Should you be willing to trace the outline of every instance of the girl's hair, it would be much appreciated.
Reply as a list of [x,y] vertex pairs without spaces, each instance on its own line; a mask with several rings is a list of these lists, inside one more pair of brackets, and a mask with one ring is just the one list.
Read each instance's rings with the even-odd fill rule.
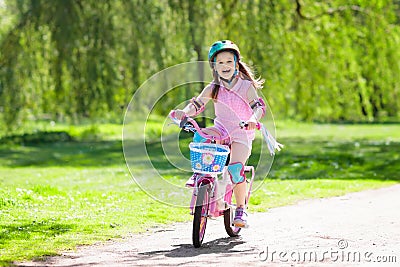
[[[254,71],[245,63],[241,61],[238,62],[239,68],[239,74],[238,74],[242,79],[251,81],[255,89],[260,89],[263,87],[264,79],[254,77]],[[220,85],[217,72],[214,68],[213,70],[213,87],[211,95],[213,100],[217,100]]]

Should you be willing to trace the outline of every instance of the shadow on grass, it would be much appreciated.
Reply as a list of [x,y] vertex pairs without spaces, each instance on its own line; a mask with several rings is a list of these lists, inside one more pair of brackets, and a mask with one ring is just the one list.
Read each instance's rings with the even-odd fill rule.
[[[121,165],[125,165],[124,151],[121,140],[109,141],[79,141],[69,140],[55,142],[42,142],[24,143],[23,145],[5,144],[0,144],[0,166],[15,167],[21,167],[36,166],[43,167],[60,166],[83,167],[100,166]],[[161,142],[151,142],[146,144],[146,151],[137,151],[144,150],[142,141],[128,140],[125,149],[131,150],[128,154],[130,164],[134,164],[141,165],[149,160],[160,170],[166,170],[174,168],[165,157]],[[188,155],[188,148],[186,148],[187,152]]]
[[36,144],[21,146],[2,146],[0,149],[0,165],[4,166],[13,167],[38,166],[46,167],[55,166],[90,166],[119,165],[124,164],[124,159],[122,151],[122,146],[120,141],[100,141],[86,142],[71,141],[67,142],[62,142],[43,144]]
[[[46,220],[38,222],[34,221],[30,223],[12,224],[5,225],[0,223],[0,247],[6,247],[8,243],[12,242],[12,243],[17,245],[22,244],[28,242],[37,244],[39,239],[45,242],[51,238],[64,234],[68,232],[73,231],[76,226],[72,224],[63,224],[55,222],[51,220]],[[9,260],[0,260],[0,266],[14,266],[13,261]],[[41,251],[41,255],[48,255],[48,256],[57,254],[53,251]]]
[[[400,142],[361,140],[346,141],[342,140],[320,139],[314,140],[299,138],[287,138],[280,141],[285,145],[284,149],[276,154],[269,177],[273,179],[362,179],[389,180],[400,181]],[[41,166],[45,167],[54,166],[90,167],[95,166],[126,165],[121,141],[100,141],[86,142],[70,141],[41,144],[34,144],[23,146],[0,146],[0,165],[10,167]],[[132,164],[139,166],[150,159],[154,167],[162,171],[177,171],[175,167],[167,160],[160,142],[146,143],[146,153],[135,153],[135,149],[143,149],[143,144],[138,141],[130,141],[132,152],[130,156],[130,168]],[[253,154],[250,159],[250,164],[258,163],[261,142],[256,141],[253,147]],[[179,148],[185,157],[189,158],[189,151],[187,146],[191,139],[184,138],[180,141],[183,145]],[[265,177],[256,177],[262,179]]]
[[[268,175],[269,178],[276,179],[294,179],[298,180],[313,179],[363,179],[400,181],[399,172],[400,174],[400,142],[375,141],[360,139],[350,141],[325,139],[314,140],[299,138],[288,138],[281,140],[285,145],[284,149],[276,154],[271,171]],[[166,159],[163,154],[162,148],[160,143],[154,143],[147,146],[152,163],[161,170],[167,170],[173,168]],[[260,156],[260,148],[261,142],[254,142],[252,155],[249,161],[250,165],[256,164]],[[184,145],[180,148],[185,157],[189,158],[189,152],[187,146],[190,141],[188,138],[183,140]],[[255,177],[260,180],[265,177]]]
[[46,239],[52,237],[71,231],[76,226],[69,224],[64,224],[56,223],[50,220],[46,220],[48,221],[44,221],[20,224],[5,225],[1,225],[0,240],[0,244],[3,244],[9,241],[22,240],[28,240],[33,238],[37,239],[38,238]]
[[270,178],[283,179],[328,179],[332,178],[339,179],[360,179],[389,180],[400,181],[398,174],[400,171],[400,142],[380,142],[368,140],[339,141],[329,140],[310,141],[305,139],[297,138],[288,138],[282,141],[286,146],[283,151],[278,154],[275,160],[272,170],[270,174]]

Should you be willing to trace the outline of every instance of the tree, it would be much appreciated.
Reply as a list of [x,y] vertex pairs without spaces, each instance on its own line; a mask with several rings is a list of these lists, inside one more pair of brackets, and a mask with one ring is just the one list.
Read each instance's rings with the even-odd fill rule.
[[[170,0],[166,1],[124,0],[106,1],[84,0],[53,1],[37,0],[6,0],[0,8],[0,101],[1,119],[9,129],[27,120],[46,118],[63,121],[78,122],[85,119],[96,120],[122,119],[123,112],[133,93],[145,80],[166,67],[189,61],[206,61],[209,46],[216,40],[230,39],[239,45],[245,61],[255,66],[257,74],[266,79],[263,93],[267,96],[276,117],[315,121],[378,121],[400,117],[400,81],[399,77],[400,5],[399,0],[332,0],[328,1],[292,0],[275,1],[269,0],[243,1],[194,1]],[[164,115],[171,108],[197,94],[206,84],[185,86],[184,95],[179,91],[173,92],[153,111]],[[163,88],[156,88],[148,94],[163,94]],[[205,75],[199,71],[200,80]]]

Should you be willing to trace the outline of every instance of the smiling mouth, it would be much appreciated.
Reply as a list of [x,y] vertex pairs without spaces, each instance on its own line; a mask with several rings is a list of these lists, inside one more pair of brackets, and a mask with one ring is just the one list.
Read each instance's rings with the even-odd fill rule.
[[230,70],[224,70],[221,72],[226,74],[230,72],[232,70],[228,69]]

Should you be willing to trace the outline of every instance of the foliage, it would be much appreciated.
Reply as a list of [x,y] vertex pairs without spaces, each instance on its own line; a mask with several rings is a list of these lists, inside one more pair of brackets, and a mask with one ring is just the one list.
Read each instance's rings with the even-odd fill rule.
[[[129,0],[81,1],[5,0],[0,2],[0,110],[4,129],[17,129],[22,122],[47,117],[57,121],[78,122],[85,118],[93,119],[121,120],[123,112],[135,90],[151,75],[171,65],[194,60],[205,60],[209,45],[215,40],[228,38],[234,40],[240,46],[244,59],[255,66],[259,75],[266,79],[264,91],[277,117],[319,121],[383,121],[391,118],[398,119],[400,111],[400,78],[400,49],[400,4],[398,0],[332,0],[328,1],[292,0],[275,1],[269,0],[245,1],[185,1],[179,0],[157,1]],[[182,102],[199,91],[204,84],[188,86],[185,94],[172,93],[170,99]],[[162,113],[174,106],[174,101],[169,100],[161,110],[156,108],[155,112]]]

